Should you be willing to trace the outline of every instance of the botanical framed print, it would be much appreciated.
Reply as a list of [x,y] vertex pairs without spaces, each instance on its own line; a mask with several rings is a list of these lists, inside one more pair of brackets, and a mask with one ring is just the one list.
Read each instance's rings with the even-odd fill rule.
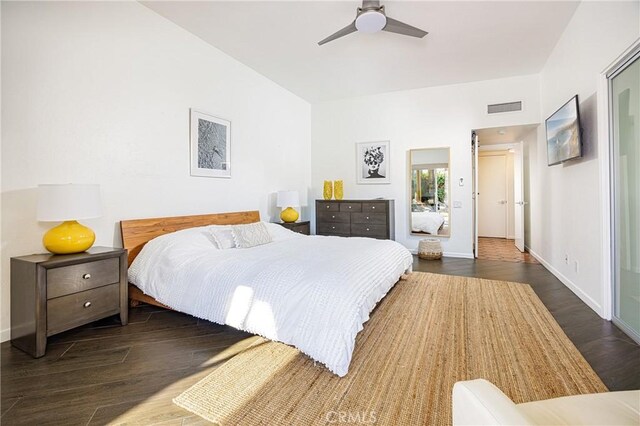
[[190,153],[191,159],[190,174],[193,176],[231,178],[230,161],[230,122],[197,110],[190,109]]
[[356,144],[356,162],[357,178],[356,180],[358,184],[390,184],[390,154],[389,141],[382,141],[380,142],[362,142]]

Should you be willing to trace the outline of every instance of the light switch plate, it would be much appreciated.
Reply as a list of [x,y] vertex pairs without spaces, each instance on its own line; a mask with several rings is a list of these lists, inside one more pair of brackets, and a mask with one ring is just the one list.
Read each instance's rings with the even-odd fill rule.
[[460,201],[454,201],[453,203],[453,207],[456,208],[461,208],[462,206],[462,202]]

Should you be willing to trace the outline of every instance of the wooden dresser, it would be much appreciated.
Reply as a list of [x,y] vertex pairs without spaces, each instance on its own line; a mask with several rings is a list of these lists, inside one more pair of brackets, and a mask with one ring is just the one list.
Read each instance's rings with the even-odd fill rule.
[[316,235],[330,235],[352,237],[368,237],[382,239],[395,239],[394,220],[394,200],[387,200],[377,199],[373,200],[316,200]]

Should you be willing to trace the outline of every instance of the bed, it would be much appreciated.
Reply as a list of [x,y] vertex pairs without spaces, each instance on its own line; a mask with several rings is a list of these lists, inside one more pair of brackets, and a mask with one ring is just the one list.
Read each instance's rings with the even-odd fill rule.
[[445,218],[440,213],[427,211],[414,212],[414,210],[411,214],[411,228],[412,232],[423,233],[434,235],[438,234],[439,230],[443,228],[445,222]]
[[147,219],[121,222],[123,245],[129,250],[130,296],[134,302],[146,302],[166,307],[217,323],[224,324],[294,346],[339,376],[347,375],[356,337],[375,306],[411,267],[413,259],[408,250],[394,241],[323,236],[306,236],[294,233],[276,224],[264,224],[273,237],[273,242],[250,248],[218,249],[210,241],[210,225],[250,224],[260,220],[258,211],[174,218]]

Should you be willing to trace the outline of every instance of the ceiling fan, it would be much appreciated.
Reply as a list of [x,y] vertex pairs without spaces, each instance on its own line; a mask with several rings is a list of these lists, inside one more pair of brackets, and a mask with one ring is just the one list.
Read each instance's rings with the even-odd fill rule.
[[386,16],[384,6],[381,6],[379,0],[363,0],[362,7],[358,8],[356,18],[351,24],[317,43],[321,45],[352,33],[356,31],[367,33],[372,33],[381,31],[385,31],[419,38],[423,37],[429,33],[422,30]]

